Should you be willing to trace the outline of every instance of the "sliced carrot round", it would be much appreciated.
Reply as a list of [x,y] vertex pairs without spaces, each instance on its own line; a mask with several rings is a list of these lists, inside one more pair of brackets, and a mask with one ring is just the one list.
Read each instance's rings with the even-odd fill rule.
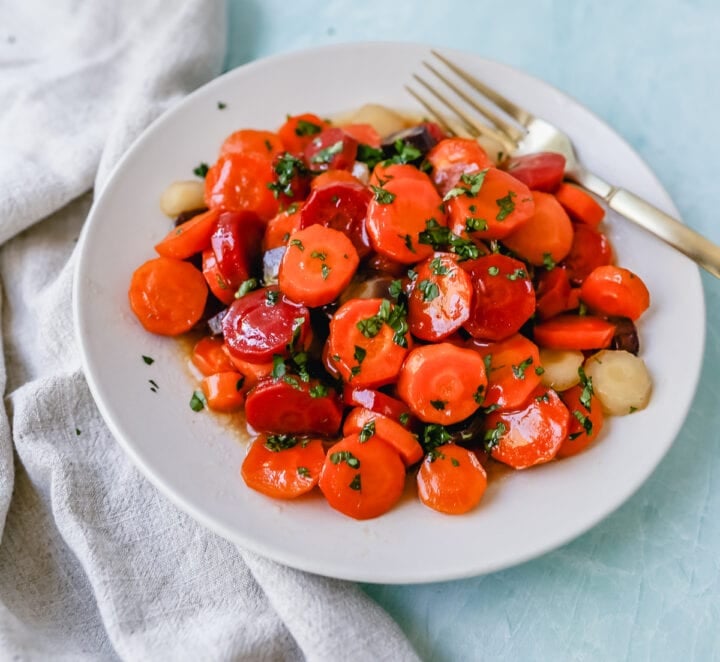
[[554,192],[556,198],[574,221],[589,224],[587,225],[596,226],[603,220],[605,212],[602,206],[596,202],[592,196],[576,186],[566,183],[562,183],[558,189]]
[[279,128],[278,133],[286,150],[294,154],[301,153],[317,134],[321,133],[323,129],[327,128],[328,123],[315,114],[309,113],[303,113],[298,115],[288,116],[287,121]]
[[201,382],[201,388],[205,396],[209,409],[220,412],[230,413],[241,409],[245,401],[244,394],[245,377],[240,373],[235,371],[225,371],[206,376]]
[[403,179],[407,178],[427,182],[431,182],[429,176],[416,167],[410,164],[400,164],[396,163],[380,162],[374,168],[369,181],[369,185],[381,186],[390,181],[396,179]]
[[428,153],[427,158],[432,167],[432,179],[442,195],[446,195],[458,182],[463,174],[478,172],[482,169],[492,167],[494,164],[482,147],[474,140],[462,138],[446,138],[437,143]]
[[580,288],[580,297],[592,310],[607,316],[614,316],[627,317],[636,321],[650,305],[650,297],[648,289],[642,279],[631,271],[627,269],[610,265],[596,267],[587,277]]
[[319,486],[331,507],[346,515],[360,520],[373,518],[383,514],[392,508],[399,500],[403,492],[405,480],[405,467],[398,453],[383,440],[372,437],[365,442],[360,441],[359,435],[353,434],[343,439],[328,450],[320,475]]
[[582,316],[570,314],[562,314],[536,325],[533,333],[535,342],[541,347],[551,349],[584,350],[602,349],[609,347],[615,332],[615,324],[601,318],[588,315]]
[[191,360],[193,364],[203,375],[207,376],[215,373],[235,370],[234,366],[225,350],[223,339],[218,336],[205,336],[198,341],[194,346],[191,356]]
[[288,247],[281,261],[279,271],[279,289],[294,301],[313,307],[321,306],[333,302],[349,284],[359,264],[358,254],[353,244],[345,234],[337,230],[317,224],[313,224],[292,234],[288,242]]
[[383,415],[361,407],[352,410],[348,415],[343,426],[343,435],[347,436],[357,433],[366,438],[376,435],[395,449],[407,467],[422,459],[423,450],[416,437],[399,423]]
[[268,251],[282,246],[286,246],[291,234],[300,228],[300,205],[289,208],[279,213],[267,222],[263,239],[262,246],[264,251]]
[[253,489],[273,498],[292,499],[311,491],[318,481],[325,457],[323,445],[320,440],[302,439],[288,435],[261,435],[253,442],[241,467],[241,474],[246,484]]
[[558,458],[568,457],[579,453],[596,440],[603,427],[604,419],[601,402],[592,391],[591,381],[589,387],[586,379],[586,383],[575,386],[559,394],[561,399],[571,413],[567,437],[563,442],[557,454]]
[[487,482],[486,472],[474,453],[454,444],[445,444],[434,449],[424,460],[417,474],[418,495],[422,503],[436,511],[448,514],[464,514],[477,506],[486,490]]
[[264,130],[243,129],[230,134],[223,143],[220,150],[220,156],[239,153],[248,154],[254,154],[260,157],[270,160],[284,151],[284,147],[280,136],[276,133]]
[[174,336],[189,331],[200,319],[204,311],[208,290],[203,274],[189,262],[165,257],[159,257],[146,262],[135,270],[131,279],[129,290],[129,301],[132,310],[145,329],[153,334]]
[[208,247],[210,243],[210,238],[215,230],[219,214],[218,210],[210,210],[196,216],[184,223],[171,230],[165,238],[154,247],[159,255],[179,259],[186,259]]
[[487,384],[485,366],[482,358],[477,352],[448,343],[439,343],[415,348],[408,355],[401,369],[397,384],[398,395],[405,401],[411,410],[420,420],[429,423],[452,424],[463,420],[475,412],[482,402]]

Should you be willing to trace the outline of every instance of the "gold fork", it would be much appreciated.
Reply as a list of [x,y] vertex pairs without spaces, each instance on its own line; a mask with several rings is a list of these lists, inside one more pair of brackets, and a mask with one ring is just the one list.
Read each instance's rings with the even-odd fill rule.
[[[414,75],[415,80],[443,106],[444,112],[413,88],[406,86],[407,90],[449,134],[489,139],[499,144],[506,155],[547,151],[560,153],[566,158],[565,177],[603,199],[611,209],[658,237],[697,263],[716,277],[720,278],[720,247],[638,196],[625,189],[613,186],[584,168],[578,160],[570,138],[558,128],[512,102],[433,49],[432,53],[452,74],[442,73],[437,66],[424,61],[423,65],[444,87],[442,91],[419,75]],[[505,114],[510,120],[506,119],[488,105],[488,101]],[[470,109],[483,120],[473,118],[465,109]],[[469,87],[475,95],[467,93]],[[454,120],[448,120],[448,112]]]

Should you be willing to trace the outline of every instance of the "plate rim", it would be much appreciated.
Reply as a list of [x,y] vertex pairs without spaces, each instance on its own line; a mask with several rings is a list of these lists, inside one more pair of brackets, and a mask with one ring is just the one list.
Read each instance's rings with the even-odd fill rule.
[[[308,53],[375,47],[429,49],[434,47],[422,42],[355,41],[297,49],[278,53],[249,62],[224,73],[193,91],[155,119],[135,138],[107,176],[103,188],[96,194],[79,238],[73,280],[73,317],[75,336],[79,346],[82,368],[97,407],[113,436],[143,475],[169,500],[203,526],[244,549],[304,571],[348,580],[387,584],[417,584],[460,579],[486,574],[518,565],[548,553],[579,537],[596,526],[629,500],[647,481],[674,444],[696,396],[705,351],[707,324],[706,300],[698,266],[692,270],[699,297],[700,313],[703,323],[699,332],[700,347],[697,366],[693,366],[694,382],[689,392],[687,409],[674,427],[670,441],[664,451],[651,463],[647,465],[640,478],[621,494],[613,505],[568,534],[559,536],[544,546],[534,547],[525,554],[517,554],[505,561],[485,565],[480,571],[469,568],[458,571],[407,573],[397,578],[362,571],[326,574],[318,564],[240,534],[194,503],[160,478],[138,453],[110,412],[102,395],[102,387],[96,380],[84,336],[81,303],[83,264],[88,250],[86,245],[90,227],[97,224],[97,211],[105,190],[150,135],[180,112],[191,100],[204,95],[249,71]],[[499,61],[488,59],[470,51],[442,47],[436,47],[451,55],[456,54],[533,79],[552,91],[559,99],[568,100],[610,131],[645,167],[669,212],[680,215],[672,199],[654,171],[627,140],[593,111],[562,90],[530,73]]]

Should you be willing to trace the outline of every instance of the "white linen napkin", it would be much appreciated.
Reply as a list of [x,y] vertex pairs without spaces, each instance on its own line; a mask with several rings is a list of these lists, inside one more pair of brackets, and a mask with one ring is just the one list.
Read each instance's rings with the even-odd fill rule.
[[415,654],[395,623],[354,585],[293,570],[243,551],[205,530],[173,506],[146,481],[124,455],[99,416],[82,375],[72,326],[71,285],[75,244],[91,202],[90,187],[101,188],[111,168],[126,147],[154,117],[220,71],[225,41],[224,6],[221,0],[98,0],[80,3],[75,0],[0,0],[0,271],[3,289],[1,379],[6,403],[0,414],[0,658],[18,660],[187,660],[416,660]]

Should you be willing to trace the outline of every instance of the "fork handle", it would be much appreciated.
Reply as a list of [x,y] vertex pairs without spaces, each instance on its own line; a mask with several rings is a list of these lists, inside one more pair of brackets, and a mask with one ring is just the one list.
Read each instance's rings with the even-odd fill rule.
[[595,176],[579,178],[583,186],[605,200],[610,208],[661,239],[671,246],[684,254],[716,277],[720,279],[720,247],[708,239],[628,190],[610,186]]

